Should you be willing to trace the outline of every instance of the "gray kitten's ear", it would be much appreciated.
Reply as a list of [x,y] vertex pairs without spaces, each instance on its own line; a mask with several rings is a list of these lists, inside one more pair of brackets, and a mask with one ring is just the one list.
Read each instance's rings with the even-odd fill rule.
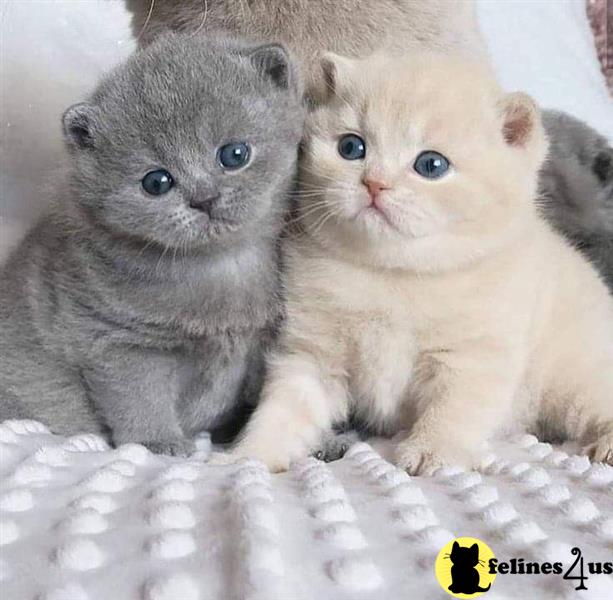
[[249,56],[252,64],[258,72],[270,80],[273,84],[282,89],[288,89],[297,87],[297,75],[295,72],[295,68],[288,53],[284,47],[279,44],[273,43],[260,46],[250,51]]
[[95,147],[95,138],[98,115],[96,107],[85,102],[76,104],[68,108],[64,113],[62,117],[62,121],[64,136],[67,143],[70,147],[80,149]]
[[320,63],[323,74],[325,85],[327,89],[328,97],[340,94],[343,86],[344,79],[350,76],[354,67],[354,60],[331,52],[327,52],[322,55]]

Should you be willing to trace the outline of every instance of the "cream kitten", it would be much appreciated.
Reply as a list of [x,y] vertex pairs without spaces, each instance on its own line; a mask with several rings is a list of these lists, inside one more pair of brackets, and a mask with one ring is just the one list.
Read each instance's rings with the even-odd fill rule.
[[301,231],[289,239],[286,277],[288,316],[278,353],[273,358],[262,401],[234,453],[259,457],[274,471],[287,469],[291,460],[307,455],[334,424],[354,414],[384,433],[410,430],[396,448],[396,463],[413,474],[428,472],[448,463],[475,464],[482,443],[504,426],[545,427],[548,432],[579,440],[593,459],[613,464],[613,300],[590,264],[543,221],[534,203],[537,173],[546,153],[546,142],[536,104],[524,93],[504,94],[481,66],[430,54],[390,63],[381,56],[359,61],[328,55],[323,63],[334,98],[312,114],[305,140],[299,213]]

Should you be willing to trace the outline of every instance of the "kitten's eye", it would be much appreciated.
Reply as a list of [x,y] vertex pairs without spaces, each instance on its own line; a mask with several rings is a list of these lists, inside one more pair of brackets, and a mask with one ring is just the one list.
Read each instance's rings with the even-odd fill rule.
[[446,174],[450,167],[450,163],[446,157],[439,153],[434,151],[425,151],[418,156],[414,164],[414,170],[424,178],[433,179],[437,179]]
[[170,173],[165,170],[161,169],[147,173],[141,182],[144,190],[151,195],[162,195],[168,192],[174,185],[174,181]]
[[249,145],[243,142],[236,142],[227,144],[219,148],[218,153],[218,160],[221,166],[225,169],[232,170],[240,168],[247,164],[250,158],[250,149]]
[[344,136],[339,140],[338,149],[339,154],[346,160],[356,160],[363,159],[366,154],[366,145],[364,140],[356,134],[349,134]]

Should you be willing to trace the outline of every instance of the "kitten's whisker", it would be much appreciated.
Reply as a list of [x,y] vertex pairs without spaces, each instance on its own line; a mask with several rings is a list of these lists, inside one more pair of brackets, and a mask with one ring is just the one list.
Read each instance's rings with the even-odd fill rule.
[[208,13],[208,0],[203,0],[204,10],[202,19],[199,25],[192,35],[193,36],[197,35],[204,26],[206,22]]
[[151,0],[151,4],[150,5],[149,10],[144,23],[141,29],[136,37],[137,42],[138,41],[144,33],[149,23],[152,16],[153,10],[154,10],[155,0]]
[[302,212],[295,217],[291,219],[287,222],[289,224],[298,222],[314,214],[323,211],[327,211],[328,207],[327,203],[323,203],[315,206],[309,207],[309,210]]
[[318,224],[318,225],[311,230],[314,235],[320,232],[330,218],[334,218],[339,216],[342,212],[339,210],[330,210],[324,218]]

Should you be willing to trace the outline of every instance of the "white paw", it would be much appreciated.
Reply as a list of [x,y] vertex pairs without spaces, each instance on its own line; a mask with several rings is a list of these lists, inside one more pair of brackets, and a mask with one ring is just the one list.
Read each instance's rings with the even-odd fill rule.
[[396,465],[405,470],[411,475],[431,475],[439,468],[452,465],[469,466],[474,462],[466,450],[454,447],[449,445],[425,440],[417,436],[413,436],[398,444],[396,451]]
[[583,453],[587,455],[593,462],[601,462],[609,465],[613,465],[613,432],[599,437],[596,442],[583,449]]
[[431,475],[440,467],[446,466],[446,462],[443,458],[437,451],[414,442],[403,442],[398,448],[396,454],[396,464],[405,470],[411,475]]
[[233,453],[236,456],[256,459],[264,463],[271,473],[277,473],[289,470],[291,459],[290,455],[279,451],[275,448],[251,447],[239,448]]
[[276,473],[288,471],[292,462],[308,457],[309,452],[300,439],[285,440],[285,443],[278,439],[273,443],[261,443],[247,437],[232,450],[231,454],[235,459],[242,458],[252,458],[264,463],[271,473]]

